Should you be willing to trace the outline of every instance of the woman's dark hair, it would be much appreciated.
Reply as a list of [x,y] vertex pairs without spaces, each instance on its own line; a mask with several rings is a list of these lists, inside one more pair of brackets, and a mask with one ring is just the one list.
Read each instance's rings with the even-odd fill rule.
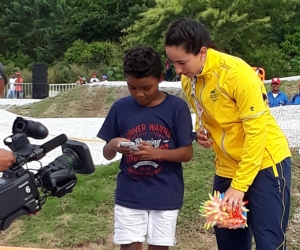
[[200,51],[201,47],[204,47],[216,49],[216,48],[205,25],[195,20],[191,19],[182,18],[173,22],[169,27],[166,34],[165,42],[165,46],[180,46],[185,49],[187,53],[192,53],[196,56]]
[[126,51],[125,52],[124,66],[123,70],[124,76],[129,75],[134,77],[138,79],[146,77],[153,77],[159,80],[162,74],[162,64],[160,56],[153,48],[139,45]]

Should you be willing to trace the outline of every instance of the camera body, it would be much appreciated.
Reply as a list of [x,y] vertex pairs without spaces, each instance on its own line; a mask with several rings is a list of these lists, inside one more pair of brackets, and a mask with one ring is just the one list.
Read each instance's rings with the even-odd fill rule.
[[[12,150],[16,158],[16,163],[11,166],[8,170],[3,172],[3,176],[0,179],[0,230],[6,230],[16,218],[22,215],[33,214],[41,210],[48,196],[51,196],[60,198],[72,192],[77,182],[76,174],[92,174],[95,170],[94,164],[89,149],[86,144],[75,140],[70,140],[63,134],[41,145],[34,145],[29,142],[28,136],[38,139],[45,139],[48,135],[48,129],[40,123],[26,120],[18,116],[13,125],[13,135],[4,139],[4,143]],[[34,161],[38,161],[55,148],[61,146],[62,150],[62,154],[46,166],[42,167],[34,173],[24,167],[28,163]]]

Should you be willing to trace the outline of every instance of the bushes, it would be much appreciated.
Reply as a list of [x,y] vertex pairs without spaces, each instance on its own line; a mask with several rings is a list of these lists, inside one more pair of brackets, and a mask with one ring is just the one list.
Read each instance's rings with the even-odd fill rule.
[[[122,67],[122,63],[123,55],[121,47],[119,45],[108,42],[101,42],[87,43],[81,40],[76,40],[66,52],[63,59],[53,65],[48,67],[48,83],[73,83],[77,81],[77,76],[79,75],[86,76],[88,81],[93,73],[91,72],[95,72],[100,80],[101,75],[107,75],[109,80],[123,80]],[[7,76],[10,76],[13,72],[20,71],[24,82],[32,82],[32,63],[28,56],[21,54],[13,60],[5,60],[0,55],[0,61],[5,65],[5,69]]]
[[[77,77],[79,75],[86,76],[88,83],[93,71],[94,72],[96,73],[99,79],[101,78],[101,75],[106,75],[108,71],[109,68],[105,65],[101,66],[97,68],[88,68],[82,65],[78,65],[74,64],[70,65],[65,63],[66,62],[60,62],[51,67],[48,70],[48,81],[50,84],[53,83],[74,83],[78,80]],[[115,75],[111,75],[110,77],[109,75],[109,80],[117,80],[116,76]]]
[[88,81],[94,71],[97,75],[99,79],[102,75],[108,75],[109,80],[123,80],[122,69],[122,62],[123,56],[121,48],[117,45],[109,42],[101,42],[87,43],[81,40],[76,40],[69,49],[65,53],[63,61],[57,63],[52,67],[49,68],[48,73],[48,79],[49,83],[66,83],[76,82],[78,75],[86,76]]
[[76,40],[68,50],[65,54],[64,59],[64,63],[70,64],[83,65],[88,68],[97,68],[105,65],[108,66],[120,67],[120,65],[122,58],[122,52],[119,45],[114,44],[109,42],[101,42],[87,43],[81,40]]
[[289,62],[287,61],[283,50],[279,48],[276,44],[271,44],[268,46],[262,45],[261,47],[257,48],[252,48],[252,49],[248,51],[247,55],[248,59],[247,63],[248,63],[252,66],[261,67],[265,69],[266,73],[266,79],[270,79],[274,77],[284,77],[293,75],[289,70]]
[[[76,83],[78,75],[86,76],[88,81],[91,77],[93,71],[96,73],[99,79],[100,79],[102,75],[107,75],[110,81],[117,80],[123,80],[122,68],[116,67],[109,67],[105,65],[101,66],[97,68],[88,68],[84,66],[74,65],[69,65],[64,62],[59,62],[52,66],[48,68],[48,84],[69,83]],[[8,62],[10,63],[5,65],[5,71],[8,78],[12,73],[19,71],[22,77],[26,83],[32,83],[32,72],[31,67],[28,69],[21,69],[15,66],[14,62]]]
[[4,62],[5,73],[8,78],[10,78],[11,74],[18,72],[21,72],[21,76],[24,80],[24,83],[31,83],[32,81],[32,74],[31,70],[23,69],[22,69],[15,64],[15,63],[11,61],[8,61]]

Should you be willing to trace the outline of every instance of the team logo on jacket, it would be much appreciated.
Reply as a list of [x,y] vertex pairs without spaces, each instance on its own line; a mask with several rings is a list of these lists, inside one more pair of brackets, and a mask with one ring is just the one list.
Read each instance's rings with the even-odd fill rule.
[[216,90],[217,89],[213,89],[210,93],[210,99],[214,102],[216,102],[218,99],[219,95]]

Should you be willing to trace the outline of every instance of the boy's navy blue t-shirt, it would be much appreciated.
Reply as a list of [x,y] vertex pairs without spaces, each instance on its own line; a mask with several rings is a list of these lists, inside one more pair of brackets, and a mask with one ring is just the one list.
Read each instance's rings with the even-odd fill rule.
[[[151,143],[155,148],[168,149],[173,149],[186,146],[191,144],[195,138],[192,132],[192,121],[189,109],[185,101],[178,97],[167,94],[165,100],[157,106],[151,107],[143,106],[139,104],[130,96],[122,98],[116,101],[111,108],[97,136],[107,142],[114,138],[119,137],[126,138],[133,142],[137,143],[141,140]],[[178,162],[173,162],[158,160],[139,161],[136,157],[123,155],[120,164],[120,172],[117,178],[117,186],[115,196],[115,203],[119,205],[134,209],[153,210],[173,210],[182,208],[184,189],[182,164]]]

